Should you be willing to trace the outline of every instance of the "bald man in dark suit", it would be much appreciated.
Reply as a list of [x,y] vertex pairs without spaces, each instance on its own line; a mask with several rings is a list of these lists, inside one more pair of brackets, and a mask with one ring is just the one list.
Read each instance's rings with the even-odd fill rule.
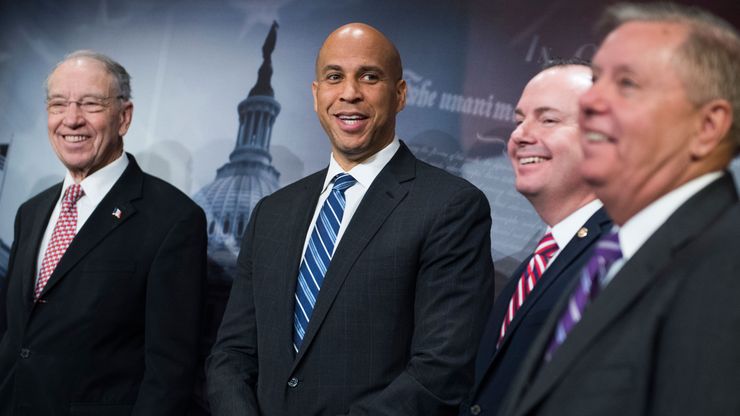
[[484,195],[468,182],[418,160],[395,135],[395,117],[405,104],[406,88],[398,52],[386,36],[364,24],[348,24],[336,30],[326,40],[319,53],[313,87],[315,110],[331,142],[332,152],[328,167],[264,198],[253,210],[238,260],[239,269],[213,351],[207,362],[210,407],[214,415],[275,415],[400,414],[434,416],[454,414],[472,382],[472,365],[483,322],[493,291],[493,268],[490,251],[490,210]]

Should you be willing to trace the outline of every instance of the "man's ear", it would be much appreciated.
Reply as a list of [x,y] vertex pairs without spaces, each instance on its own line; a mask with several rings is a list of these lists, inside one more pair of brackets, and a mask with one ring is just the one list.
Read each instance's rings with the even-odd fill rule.
[[690,151],[693,158],[698,159],[703,159],[715,149],[727,135],[731,126],[733,121],[732,106],[726,99],[715,99],[703,104],[699,110],[699,124],[696,136],[690,145]]
[[396,113],[400,112],[405,106],[406,101],[407,87],[406,81],[404,79],[400,79],[396,84],[397,102],[397,106]]
[[118,132],[119,136],[123,137],[126,133],[130,126],[132,120],[133,106],[133,102],[126,100],[122,105],[120,117],[119,131]]
[[317,81],[313,81],[311,86],[314,104],[314,111],[318,113],[318,109],[317,94],[318,83]]

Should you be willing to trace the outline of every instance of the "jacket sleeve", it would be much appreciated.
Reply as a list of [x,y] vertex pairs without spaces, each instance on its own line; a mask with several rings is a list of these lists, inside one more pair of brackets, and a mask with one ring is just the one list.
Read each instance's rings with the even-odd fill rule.
[[221,325],[211,353],[206,362],[207,388],[210,409],[213,416],[246,416],[259,414],[255,391],[258,373],[257,348],[257,334],[252,282],[252,248],[256,218],[258,217],[262,201],[253,210],[244,238],[237,262],[237,271]]
[[145,313],[145,371],[132,415],[163,415],[180,416],[186,413],[191,400],[198,360],[206,267],[207,240],[205,214],[194,203],[168,231],[159,248],[148,272]]

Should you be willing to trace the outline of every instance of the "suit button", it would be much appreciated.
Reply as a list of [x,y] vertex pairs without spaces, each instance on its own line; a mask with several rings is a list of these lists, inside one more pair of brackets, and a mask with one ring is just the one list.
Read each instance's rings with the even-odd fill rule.
[[470,407],[470,413],[475,416],[475,415],[479,415],[481,412],[481,407],[478,405],[476,404]]
[[289,387],[294,388],[298,386],[299,382],[300,381],[296,378],[294,377],[290,379],[287,384],[288,384]]
[[20,350],[20,357],[24,359],[26,359],[30,357],[31,353],[30,349],[24,348]]

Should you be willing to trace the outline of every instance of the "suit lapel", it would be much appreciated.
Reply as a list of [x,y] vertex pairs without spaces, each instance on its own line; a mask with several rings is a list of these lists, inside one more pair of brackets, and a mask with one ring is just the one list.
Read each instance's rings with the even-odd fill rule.
[[[567,372],[593,341],[649,289],[662,274],[661,270],[670,266],[675,250],[688,243],[732,204],[737,202],[737,195],[731,178],[727,175],[714,182],[684,203],[644,244],[616,275],[612,281],[586,310],[581,321],[575,326],[550,363],[543,366],[537,374],[552,333],[560,317],[560,312],[550,316],[527,359],[520,375],[517,379],[517,392],[521,392],[522,384],[537,376],[524,396],[517,414],[525,414],[538,404]],[[560,300],[555,310],[562,311],[575,285],[575,280],[570,289]]]
[[376,178],[364,196],[345,232],[336,250],[326,274],[301,348],[294,364],[294,369],[310,345],[320,327],[340,289],[356,260],[395,208],[403,199],[409,191],[406,182],[414,178],[416,160],[406,146],[402,143],[398,151]]
[[104,239],[107,235],[120,226],[135,214],[136,210],[131,201],[140,198],[143,178],[143,174],[132,155],[128,154],[129,164],[122,175],[98,205],[72,241],[57,265],[41,294],[43,296],[56,287],[65,277],[71,269]]
[[602,226],[610,221],[602,208],[593,215],[583,226],[590,231],[585,236],[581,237],[577,235],[573,237],[554,262],[543,274],[540,280],[535,286],[533,290],[527,297],[523,305],[517,312],[505,335],[502,345],[502,347],[516,330],[516,329],[525,318],[527,314],[553,283],[562,272],[566,269],[602,235]]
[[[514,319],[509,326],[502,342],[501,348],[496,349],[494,344],[494,353],[491,357],[487,367],[487,371],[491,370],[500,356],[499,351],[504,350],[528,313],[549,288],[566,269],[598,240],[603,232],[608,231],[610,220],[602,207],[588,219],[584,225],[588,232],[585,236],[581,237],[577,235],[573,237],[552,264],[545,272],[533,290],[527,297],[524,303],[515,315]],[[518,275],[514,275],[518,280],[529,259],[518,269]],[[514,290],[510,290],[510,298]]]
[[51,218],[50,218],[57,201],[61,195],[62,185],[61,183],[46,191],[40,203],[35,207],[35,211],[31,215],[33,219],[29,234],[29,238],[32,243],[33,250],[29,251],[29,257],[24,261],[22,287],[23,285],[23,301],[30,310],[33,303],[33,296],[37,273],[38,266],[37,262],[41,241]]
[[510,277],[505,287],[499,295],[492,309],[483,334],[476,359],[476,371],[475,390],[479,387],[481,381],[492,368],[495,358],[498,354],[497,344],[502,323],[505,318],[510,300],[516,289],[518,281],[525,268],[532,256],[530,255],[517,267]]

